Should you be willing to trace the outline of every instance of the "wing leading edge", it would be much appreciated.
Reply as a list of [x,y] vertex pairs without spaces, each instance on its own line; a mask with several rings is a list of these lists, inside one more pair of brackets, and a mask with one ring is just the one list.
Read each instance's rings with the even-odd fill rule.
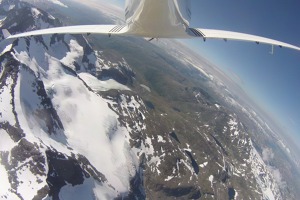
[[[4,29],[2,31],[5,38],[10,39],[31,36],[53,34],[97,34],[118,35],[135,35],[135,33],[128,30],[128,25],[81,25],[77,26],[72,26],[58,27],[32,31],[18,34],[14,35],[10,35],[8,31]],[[189,28],[188,34],[186,36],[187,38],[194,37],[200,37],[204,39],[204,40],[209,39],[237,40],[243,41],[256,42],[257,44],[261,43],[268,44],[274,46],[284,47],[294,49],[300,51],[300,47],[279,41],[259,36],[248,34],[236,32],[220,30],[210,29],[193,28]],[[176,33],[174,33],[173,38],[176,37]]]
[[58,27],[32,31],[18,34],[14,35],[10,35],[7,30],[3,29],[3,35],[8,39],[24,37],[31,36],[41,35],[58,34],[101,34],[116,35],[125,34],[127,31],[127,26],[125,25],[80,25],[78,26],[72,26]]
[[259,36],[248,34],[243,33],[235,32],[220,30],[209,29],[193,28],[189,28],[190,32],[196,37],[202,37],[204,40],[209,39],[222,39],[226,41],[227,40],[236,40],[252,42],[256,42],[257,44],[261,43],[268,44],[275,46],[284,47],[294,49],[300,51],[300,47],[286,43],[279,41]]

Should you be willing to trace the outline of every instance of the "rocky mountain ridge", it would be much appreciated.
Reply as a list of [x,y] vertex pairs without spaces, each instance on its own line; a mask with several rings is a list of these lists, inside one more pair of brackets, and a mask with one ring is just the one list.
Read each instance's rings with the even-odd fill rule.
[[[1,175],[4,177],[1,183],[4,187],[0,189],[0,197],[4,199],[157,199],[221,199],[282,199],[279,188],[260,155],[256,150],[244,124],[239,121],[239,117],[227,109],[208,91],[193,82],[184,83],[187,75],[178,75],[177,69],[170,68],[178,64],[173,57],[155,58],[156,62],[148,62],[146,72],[152,74],[143,79],[137,66],[128,63],[134,56],[127,57],[112,51],[94,50],[85,37],[78,35],[52,35],[16,39],[12,41],[2,40],[0,46],[1,77],[0,94]],[[0,22],[1,28],[7,28],[13,33],[55,26],[61,23],[51,15],[24,2],[2,0],[0,7],[1,15]],[[157,64],[167,66],[175,74],[173,79],[168,76],[161,77],[161,72],[151,66]],[[192,72],[196,72],[205,77],[204,73],[191,68]],[[175,92],[164,87],[177,88]],[[146,80],[154,82],[150,87]]]

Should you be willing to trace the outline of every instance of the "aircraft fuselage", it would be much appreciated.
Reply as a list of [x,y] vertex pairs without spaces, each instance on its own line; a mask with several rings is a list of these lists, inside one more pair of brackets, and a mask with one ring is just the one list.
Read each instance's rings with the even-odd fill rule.
[[128,26],[129,31],[137,35],[156,38],[157,37],[172,37],[173,35],[186,37],[186,33],[191,17],[191,7],[190,0],[126,0],[125,9],[125,16],[126,22]]

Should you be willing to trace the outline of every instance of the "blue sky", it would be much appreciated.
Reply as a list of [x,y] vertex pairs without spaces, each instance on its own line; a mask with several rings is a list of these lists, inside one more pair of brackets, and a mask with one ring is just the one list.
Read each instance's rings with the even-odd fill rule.
[[[233,41],[226,42],[218,40],[209,40],[205,42],[201,40],[187,40],[186,44],[197,51],[213,63],[219,67],[237,82],[258,104],[262,108],[285,130],[287,134],[291,134],[298,143],[300,142],[300,52],[294,50],[275,48],[275,55],[270,55],[271,46],[267,45]],[[300,0],[255,0],[247,1],[243,0],[239,1],[228,0],[224,1],[200,0],[191,0],[192,4],[192,20],[190,25],[193,27],[219,29],[241,32],[263,36],[300,46]],[[125,0],[110,0],[120,6],[124,5]]]
[[[230,76],[273,118],[280,123],[282,127],[288,134],[292,134],[299,144],[300,142],[300,52],[288,49],[275,48],[275,55],[270,55],[271,47],[267,45],[232,41],[225,42],[223,41],[209,40],[205,42],[198,42],[194,39],[186,43],[219,67]],[[300,46],[300,1],[296,0],[283,1],[275,0],[228,1],[192,0],[192,17],[191,26],[196,27],[218,29],[248,33],[268,37],[299,46]]]

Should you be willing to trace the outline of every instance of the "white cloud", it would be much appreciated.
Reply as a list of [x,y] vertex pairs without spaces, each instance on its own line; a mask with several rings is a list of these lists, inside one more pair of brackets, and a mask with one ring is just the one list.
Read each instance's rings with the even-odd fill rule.
[[67,7],[67,6],[58,0],[47,0],[50,1],[55,4],[59,5],[63,7]]
[[282,181],[282,176],[279,170],[280,169],[272,169],[271,171],[276,181],[279,183]]
[[272,150],[273,149],[268,148],[264,148],[262,152],[262,156],[263,160],[267,162],[274,158],[274,154]]
[[274,179],[280,188],[282,188],[286,187],[286,182],[282,180],[282,176],[280,170],[274,167],[270,166],[268,166],[268,169],[269,171],[272,175]]
[[[47,0],[45,1],[51,2],[60,6],[65,7],[67,8],[68,6],[64,4],[59,0]],[[29,2],[34,4],[39,2],[43,2],[45,0],[41,1],[43,0],[22,0],[28,2]]]
[[286,183],[282,180],[282,176],[279,170],[279,169],[276,168],[272,166],[268,165],[268,161],[269,162],[274,158],[274,154],[271,148],[263,148],[262,155],[262,159],[266,162],[268,170],[272,175],[274,179],[278,185],[278,186],[282,188],[285,187]]
[[78,0],[73,0],[73,2],[79,3],[92,8],[99,11],[101,13],[112,19],[114,21],[118,23],[118,24],[121,23],[123,24],[124,16],[125,15],[123,7],[120,7],[112,2],[113,1],[99,0],[84,0],[86,1]]

